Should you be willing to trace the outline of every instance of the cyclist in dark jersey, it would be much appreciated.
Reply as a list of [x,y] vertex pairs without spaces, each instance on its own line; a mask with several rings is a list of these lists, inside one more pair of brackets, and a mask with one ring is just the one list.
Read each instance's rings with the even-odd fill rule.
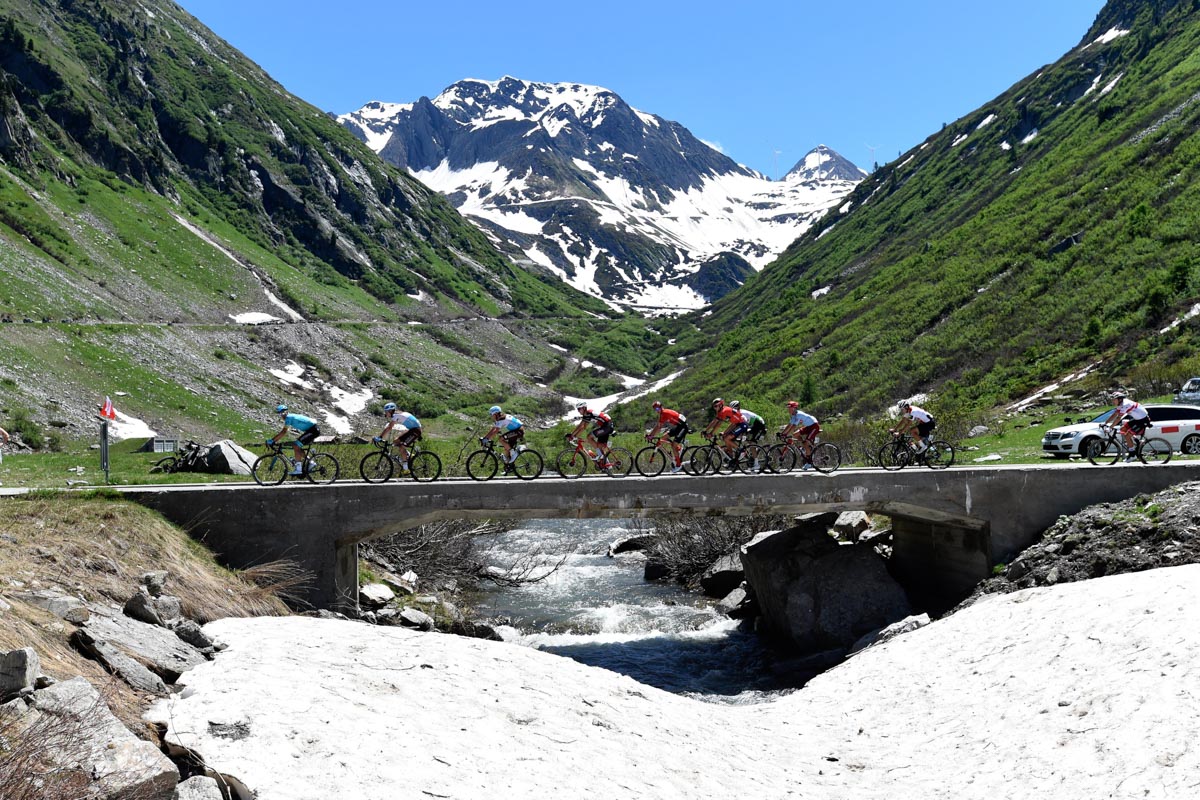
[[568,438],[577,437],[590,424],[594,425],[587,436],[587,442],[597,448],[598,454],[597,461],[607,458],[609,447],[608,441],[614,430],[614,425],[610,417],[602,411],[594,412],[589,409],[586,402],[581,401],[575,406],[580,415],[580,421]]

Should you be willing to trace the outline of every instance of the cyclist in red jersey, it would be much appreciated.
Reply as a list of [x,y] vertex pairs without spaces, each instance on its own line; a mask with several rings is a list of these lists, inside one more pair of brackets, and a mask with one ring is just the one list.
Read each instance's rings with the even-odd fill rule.
[[713,435],[722,422],[729,423],[722,434],[723,448],[728,456],[732,457],[734,450],[734,440],[737,435],[745,430],[745,421],[741,414],[738,410],[726,405],[721,397],[713,399],[712,407],[715,413],[715,417],[704,430],[705,435]]
[[668,432],[669,440],[674,452],[674,465],[671,472],[679,472],[682,467],[681,457],[682,451],[682,444],[689,430],[686,418],[683,414],[671,409],[665,408],[660,401],[655,400],[652,405],[654,412],[658,414],[658,419],[654,427],[647,435],[647,439],[652,439],[664,430]]

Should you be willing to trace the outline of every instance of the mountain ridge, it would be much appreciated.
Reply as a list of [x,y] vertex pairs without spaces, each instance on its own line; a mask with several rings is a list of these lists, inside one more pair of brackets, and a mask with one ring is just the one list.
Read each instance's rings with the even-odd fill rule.
[[[507,76],[497,81],[465,80],[451,85],[435,98],[400,105],[374,101],[338,119],[381,156],[446,195],[460,211],[490,234],[495,244],[528,268],[544,270],[618,307],[695,308],[731,290],[778,253],[863,176],[863,172],[825,146],[817,147],[781,181],[770,181],[701,141],[679,124],[630,107],[612,90],[582,84],[529,82]],[[713,280],[718,269],[728,277]]]

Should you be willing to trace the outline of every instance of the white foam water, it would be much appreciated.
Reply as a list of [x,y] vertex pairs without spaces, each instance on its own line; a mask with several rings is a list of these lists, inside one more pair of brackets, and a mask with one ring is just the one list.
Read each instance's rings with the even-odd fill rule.
[[688,591],[669,581],[647,581],[643,579],[644,558],[639,552],[608,557],[609,544],[633,532],[628,522],[607,520],[532,520],[498,538],[490,556],[494,564],[504,567],[531,551],[539,550],[551,561],[567,556],[560,568],[540,582],[488,592],[475,611],[505,621],[505,639],[620,673],[661,689],[713,701],[739,703],[758,702],[800,685],[796,676],[776,668],[777,657],[754,632],[713,609],[713,601]]

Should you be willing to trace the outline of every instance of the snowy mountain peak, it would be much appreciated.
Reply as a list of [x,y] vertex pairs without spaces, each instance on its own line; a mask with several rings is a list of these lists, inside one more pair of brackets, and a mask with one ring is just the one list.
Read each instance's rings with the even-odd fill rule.
[[789,181],[807,181],[838,180],[859,181],[868,173],[823,144],[812,150],[789,170],[782,180]]
[[865,173],[827,147],[817,147],[781,181],[774,181],[733,161],[675,122],[632,108],[612,90],[584,84],[530,82],[507,76],[495,81],[473,79],[456,82],[432,100],[424,97],[411,104],[372,103],[338,119],[385,159],[412,172],[418,179],[444,194],[519,264],[560,278],[619,307],[662,313],[698,308],[739,286],[752,271],[762,268],[851,190]]

